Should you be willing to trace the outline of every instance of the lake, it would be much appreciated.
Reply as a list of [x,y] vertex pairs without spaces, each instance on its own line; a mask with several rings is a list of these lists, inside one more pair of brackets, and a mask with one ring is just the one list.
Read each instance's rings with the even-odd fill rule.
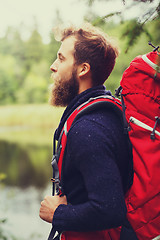
[[52,141],[53,129],[37,129],[14,126],[12,127],[1,127],[0,130],[0,200],[0,239],[14,240],[12,239],[21,240],[42,240],[47,239],[51,226],[51,225],[43,221],[39,217],[39,211],[40,203],[43,199],[45,195],[51,195],[52,186],[50,180],[52,176],[52,168],[50,162],[52,155]]

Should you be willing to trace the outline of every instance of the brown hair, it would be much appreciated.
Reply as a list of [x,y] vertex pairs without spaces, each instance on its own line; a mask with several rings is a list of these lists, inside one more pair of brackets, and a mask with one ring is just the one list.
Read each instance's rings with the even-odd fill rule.
[[80,28],[77,29],[72,27],[64,29],[62,33],[61,40],[62,41],[68,37],[71,36],[75,36],[76,40],[74,48],[75,50],[74,55],[76,64],[80,64],[84,62],[86,62],[90,64],[93,82],[94,86],[103,84],[107,78],[108,78],[114,67],[116,58],[118,56],[119,52],[117,47],[113,45],[113,40],[111,40],[108,36],[98,29],[89,24],[86,24]]

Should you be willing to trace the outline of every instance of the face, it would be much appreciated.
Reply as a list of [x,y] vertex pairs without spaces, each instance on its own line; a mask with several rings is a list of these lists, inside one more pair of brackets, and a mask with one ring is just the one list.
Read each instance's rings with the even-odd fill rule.
[[54,80],[54,84],[51,86],[51,90],[50,103],[55,106],[67,106],[74,97],[78,94],[79,86],[77,76],[77,68],[75,64],[73,52],[74,52],[74,48],[75,38],[73,37],[68,37],[63,41],[59,50],[57,54],[57,58],[53,64],[51,65],[52,75],[52,79]]

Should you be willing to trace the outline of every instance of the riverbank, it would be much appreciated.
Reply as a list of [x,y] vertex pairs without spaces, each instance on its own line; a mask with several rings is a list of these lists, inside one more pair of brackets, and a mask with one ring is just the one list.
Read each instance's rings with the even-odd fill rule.
[[24,105],[12,105],[0,106],[0,125],[1,127],[8,126],[19,126],[38,127],[49,128],[57,126],[56,125],[59,120],[64,109],[62,108],[50,106],[49,104],[28,104]]
[[53,133],[64,109],[51,107],[47,104],[33,104],[31,105],[20,105],[0,106],[0,175],[0,239],[21,240],[29,240],[27,239],[40,240],[47,239],[51,226],[43,221],[39,218],[39,211],[40,203],[45,195],[50,195],[52,190],[50,179],[52,176],[52,168],[50,164],[50,160],[52,156],[52,141]]
[[59,108],[53,107],[48,104],[29,104],[25,105],[14,105],[0,106],[0,140],[4,140],[10,142],[18,143],[22,145],[31,144],[41,145],[47,144],[45,145],[51,144],[54,130],[55,130],[63,112],[64,108]]

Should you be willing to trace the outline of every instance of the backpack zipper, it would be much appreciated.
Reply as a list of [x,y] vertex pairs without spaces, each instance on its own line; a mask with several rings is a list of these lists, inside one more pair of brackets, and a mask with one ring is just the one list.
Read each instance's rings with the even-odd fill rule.
[[[129,123],[132,123],[140,127],[141,127],[146,130],[150,131],[152,133],[154,128],[151,127],[137,119],[131,116],[129,119]],[[160,132],[159,132],[156,130],[153,132],[158,135],[159,136],[160,136]]]

